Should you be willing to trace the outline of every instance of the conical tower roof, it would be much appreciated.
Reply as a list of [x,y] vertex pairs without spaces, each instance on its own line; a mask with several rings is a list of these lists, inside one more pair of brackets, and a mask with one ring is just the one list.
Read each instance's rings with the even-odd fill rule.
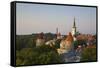
[[75,17],[74,18],[73,28],[76,28]]

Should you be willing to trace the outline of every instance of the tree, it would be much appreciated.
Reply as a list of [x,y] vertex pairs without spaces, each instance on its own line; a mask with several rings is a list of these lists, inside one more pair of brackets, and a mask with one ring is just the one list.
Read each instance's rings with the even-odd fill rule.
[[61,47],[60,46],[61,39],[59,39],[57,40],[56,41],[54,46],[56,49]]
[[78,41],[74,41],[73,43],[74,47],[75,50],[78,46]]
[[82,56],[81,61],[96,61],[97,60],[96,57],[97,57],[96,52],[96,47],[92,47],[94,48],[84,48],[81,56],[81,58]]
[[55,49],[49,46],[48,46],[45,45],[41,46],[33,48],[23,48],[22,50],[18,51],[16,51],[16,57],[17,55],[16,60],[16,65],[31,65],[34,64],[32,65],[37,64],[46,64],[57,63],[61,63],[62,61],[62,60],[60,56],[56,51]]

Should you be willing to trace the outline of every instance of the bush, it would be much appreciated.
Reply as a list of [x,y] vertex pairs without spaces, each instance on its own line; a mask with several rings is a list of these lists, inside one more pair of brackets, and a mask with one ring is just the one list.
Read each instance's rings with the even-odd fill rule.
[[97,60],[96,57],[97,57],[96,52],[96,47],[92,47],[94,48],[84,48],[83,52],[82,53],[82,54],[81,58],[82,56],[81,61],[96,61]]
[[17,67],[19,65],[28,65],[41,64],[46,64],[57,63],[61,63],[61,61],[62,63],[61,58],[58,54],[55,49],[49,46],[44,45],[39,47],[33,48],[23,48],[22,50],[18,51],[16,51],[16,57],[17,55],[16,59],[16,63]]

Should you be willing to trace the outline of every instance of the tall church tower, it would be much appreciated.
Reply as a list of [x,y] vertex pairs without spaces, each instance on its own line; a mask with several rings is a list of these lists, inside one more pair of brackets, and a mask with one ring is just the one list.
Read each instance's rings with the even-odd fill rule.
[[74,17],[74,21],[72,29],[72,35],[73,37],[76,33],[76,26],[75,19]]

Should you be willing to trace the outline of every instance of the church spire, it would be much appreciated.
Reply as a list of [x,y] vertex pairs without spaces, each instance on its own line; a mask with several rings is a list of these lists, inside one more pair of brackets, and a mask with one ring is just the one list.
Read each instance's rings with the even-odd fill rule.
[[76,27],[75,16],[74,19],[72,30],[72,35],[73,37],[76,33]]
[[73,28],[76,28],[75,18],[74,16],[74,21]]

